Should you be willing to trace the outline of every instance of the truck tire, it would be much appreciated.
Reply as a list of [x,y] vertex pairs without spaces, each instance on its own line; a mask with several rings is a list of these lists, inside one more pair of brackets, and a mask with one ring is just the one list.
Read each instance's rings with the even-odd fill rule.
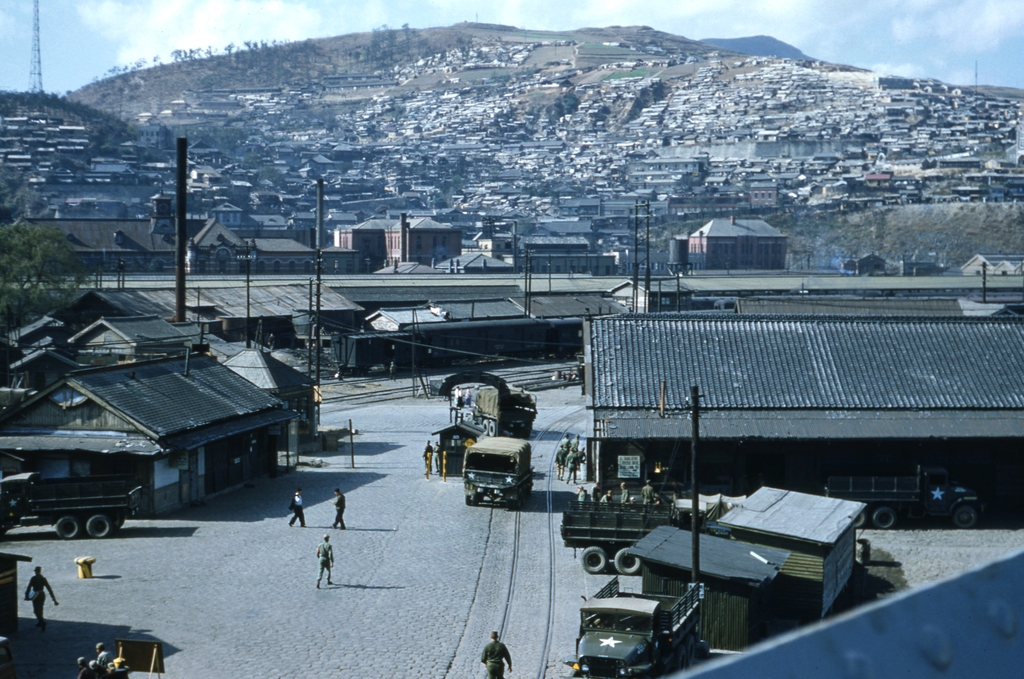
[[881,506],[874,510],[872,514],[872,524],[879,529],[890,529],[895,526],[897,519],[897,514],[893,509],[887,506]]
[[865,526],[867,522],[867,509],[860,512],[855,518],[852,525],[855,529],[859,529]]
[[599,574],[604,571],[608,563],[608,557],[604,550],[598,546],[591,546],[584,549],[581,558],[584,571],[591,574]]
[[628,548],[622,548],[616,554],[614,558],[614,565],[617,572],[623,575],[635,575],[640,572],[642,566],[642,562],[640,558],[634,555],[628,554]]
[[492,437],[496,435],[496,422],[493,420],[485,420],[485,435]]
[[112,535],[116,527],[110,518],[103,514],[97,514],[88,519],[85,526],[88,535],[93,538],[105,538]]
[[466,506],[473,506],[472,497],[473,496],[467,495],[465,497],[465,502]]
[[80,537],[82,533],[82,527],[81,522],[78,517],[71,515],[67,515],[58,519],[55,524],[55,529],[58,535],[63,539],[74,539]]
[[954,524],[957,528],[966,529],[974,527],[978,520],[978,512],[972,505],[960,505],[954,512],[952,518]]

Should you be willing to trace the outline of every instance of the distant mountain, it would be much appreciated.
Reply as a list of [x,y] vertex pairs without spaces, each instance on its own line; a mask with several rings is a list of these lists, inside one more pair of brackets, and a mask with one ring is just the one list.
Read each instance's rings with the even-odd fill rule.
[[722,39],[714,38],[700,40],[702,42],[722,48],[754,56],[763,56],[803,60],[813,60],[797,48],[770,36],[761,35],[756,36],[730,39]]

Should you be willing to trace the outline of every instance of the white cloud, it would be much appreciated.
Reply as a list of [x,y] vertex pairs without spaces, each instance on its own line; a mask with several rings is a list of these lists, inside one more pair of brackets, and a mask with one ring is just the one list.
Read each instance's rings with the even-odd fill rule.
[[285,0],[179,0],[172,2],[157,0],[89,0],[78,5],[78,12],[83,23],[115,44],[119,62],[126,63],[160,54],[166,56],[173,50],[212,47],[219,48],[231,43],[239,44],[247,40],[298,40],[324,34],[323,15],[307,2],[293,2]]

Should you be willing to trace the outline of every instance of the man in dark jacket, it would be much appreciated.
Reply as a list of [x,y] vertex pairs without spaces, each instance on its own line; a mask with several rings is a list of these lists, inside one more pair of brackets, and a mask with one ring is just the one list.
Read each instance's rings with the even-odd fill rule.
[[498,640],[498,631],[492,631],[490,636],[491,640],[485,647],[481,656],[481,663],[486,666],[488,679],[504,679],[504,668],[503,661],[507,663],[510,673],[512,669],[512,661],[508,650],[506,646]]
[[35,575],[30,578],[24,597],[32,602],[34,613],[37,619],[36,627],[41,627],[41,631],[45,632],[46,626],[46,622],[44,618],[44,607],[47,590],[55,606],[59,605],[50,585],[45,577],[41,573],[41,567],[36,566],[35,569]]
[[336,516],[332,528],[346,529],[343,516],[346,506],[346,500],[344,494],[342,494],[339,488],[334,489],[335,497],[333,503],[336,509]]
[[289,507],[290,510],[295,513],[289,522],[289,526],[293,526],[297,519],[300,523],[301,527],[305,527],[305,523],[303,505],[302,490],[300,487],[296,492]]

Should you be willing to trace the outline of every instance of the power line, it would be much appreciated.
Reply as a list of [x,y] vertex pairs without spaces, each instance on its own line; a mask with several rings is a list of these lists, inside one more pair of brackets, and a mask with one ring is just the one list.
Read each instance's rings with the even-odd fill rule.
[[34,0],[33,15],[33,33],[32,54],[31,71],[30,75],[31,91],[43,93],[41,60],[40,39],[39,4],[39,0]]

